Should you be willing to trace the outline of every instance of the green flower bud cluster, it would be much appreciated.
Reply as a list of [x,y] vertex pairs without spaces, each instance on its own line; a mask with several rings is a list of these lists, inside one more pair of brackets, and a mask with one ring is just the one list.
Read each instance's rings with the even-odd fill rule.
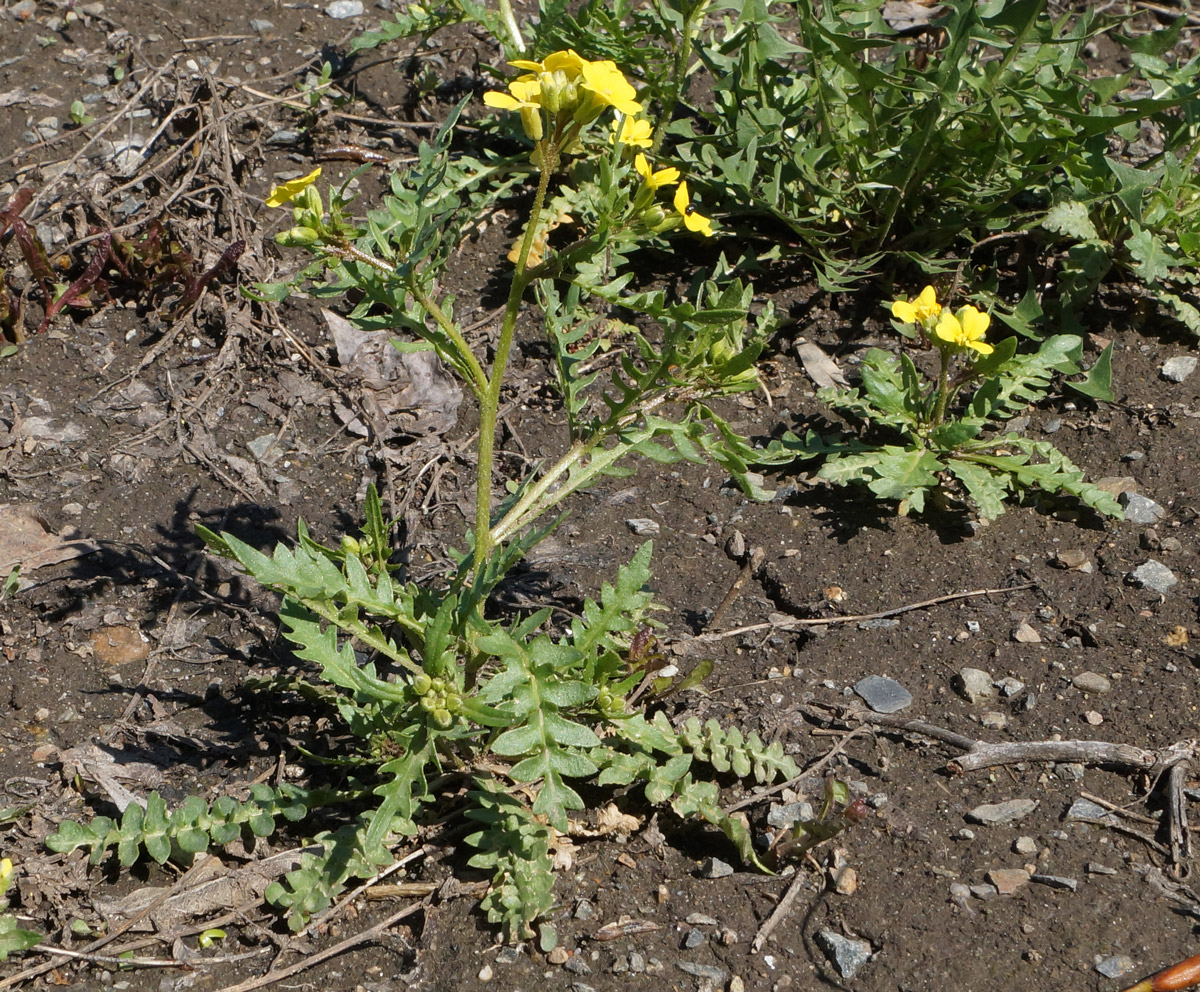
[[430,678],[426,673],[419,673],[412,681],[413,692],[417,695],[419,705],[429,716],[430,721],[439,729],[445,730],[451,728],[455,716],[462,710],[462,697],[453,686],[440,678]]
[[614,694],[608,689],[604,688],[599,691],[595,700],[596,709],[603,715],[610,718],[625,717],[627,713],[624,700],[621,696]]

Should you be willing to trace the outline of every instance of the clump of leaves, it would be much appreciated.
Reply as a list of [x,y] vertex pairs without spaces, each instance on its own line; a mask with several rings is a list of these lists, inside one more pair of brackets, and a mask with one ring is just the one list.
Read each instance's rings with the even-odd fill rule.
[[[20,215],[32,200],[33,189],[26,187],[14,193],[0,214],[0,246],[6,238],[15,241],[44,303],[44,315],[37,332],[45,331],[55,317],[69,307],[91,309],[110,299],[148,301],[161,300],[168,290],[178,293],[162,316],[175,321],[193,307],[213,280],[230,272],[245,249],[245,241],[237,241],[226,248],[214,264],[203,269],[182,245],[166,236],[162,223],[154,220],[135,238],[126,240],[108,231],[94,230],[86,264],[70,282],[59,281],[43,243],[34,229]],[[23,340],[21,296],[9,289],[4,269],[0,267],[0,334],[12,341]],[[72,260],[63,257],[62,261],[69,272]]]
[[[872,348],[863,357],[861,383],[857,388],[822,388],[817,397],[845,415],[857,430],[840,436],[822,436],[810,430],[803,439],[787,436],[779,447],[792,447],[804,458],[823,457],[818,477],[835,485],[863,484],[880,499],[898,501],[900,514],[924,511],[932,496],[940,502],[957,493],[968,500],[982,520],[1003,514],[1005,501],[1035,491],[1067,494],[1100,513],[1120,518],[1123,512],[1112,494],[1085,480],[1083,472],[1052,444],[1003,429],[1006,421],[1046,397],[1056,376],[1081,373],[1082,340],[1073,334],[1048,337],[1033,354],[1018,354],[1016,336],[991,345],[983,339],[991,319],[970,305],[953,314],[939,305],[930,286],[915,301],[898,301],[891,306],[902,330],[935,346],[940,369],[934,378],[922,373],[909,355]],[[1095,399],[1111,400],[1111,349],[1109,345],[1083,380],[1067,383],[1076,392]]]

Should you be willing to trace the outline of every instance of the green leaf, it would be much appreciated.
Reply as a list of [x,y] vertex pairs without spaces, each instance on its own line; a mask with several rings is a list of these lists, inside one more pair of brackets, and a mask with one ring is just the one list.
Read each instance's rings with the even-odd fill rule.
[[1111,341],[1102,351],[1082,382],[1065,380],[1064,385],[1071,390],[1094,399],[1112,403],[1115,396],[1112,391],[1112,373],[1111,362],[1113,346]]
[[1003,503],[1008,494],[1008,488],[1002,479],[988,470],[985,466],[972,462],[951,458],[948,462],[949,469],[963,485],[974,504],[981,520],[992,520],[1004,513]]
[[1098,237],[1098,233],[1090,217],[1087,205],[1074,200],[1058,203],[1047,212],[1041,223],[1047,230],[1081,240],[1094,239]]

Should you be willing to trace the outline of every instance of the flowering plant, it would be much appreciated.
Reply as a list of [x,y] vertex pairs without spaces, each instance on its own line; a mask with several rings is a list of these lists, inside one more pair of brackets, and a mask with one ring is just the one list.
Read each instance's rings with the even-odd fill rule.
[[[552,844],[584,802],[572,780],[591,780],[598,786],[641,786],[648,801],[717,825],[751,863],[757,863],[746,822],[719,807],[717,784],[698,769],[701,762],[763,782],[799,773],[780,747],[710,723],[676,729],[661,712],[651,721],[642,707],[656,692],[693,685],[707,669],[667,675],[661,656],[644,648],[651,636],[648,544],[562,634],[543,629],[550,610],[507,620],[486,606],[503,574],[553,528],[539,523],[573,493],[606,475],[625,473],[633,455],[660,462],[715,460],[751,495],[763,495],[747,463],[758,455],[708,403],[712,398],[756,388],[755,361],[776,324],[771,306],[749,320],[752,289],[732,278],[724,262],[684,300],[669,300],[663,291],[630,293],[624,256],[649,240],[713,235],[713,221],[698,211],[680,170],[653,163],[651,126],[632,86],[612,61],[588,61],[570,49],[512,63],[522,74],[484,97],[487,106],[517,115],[532,152],[506,164],[448,152],[457,110],[409,171],[394,176],[382,208],[354,218],[344,187],[321,194],[320,169],[274,188],[267,204],[291,210],[291,225],[276,240],[309,251],[314,259],[297,280],[326,297],[352,291],[361,303],[345,308],[359,328],[406,336],[397,347],[430,349],[461,377],[479,406],[474,522],[453,572],[420,584],[399,580],[381,498],[369,487],[362,532],[330,547],[320,543],[300,523],[297,545],[265,554],[228,534],[199,531],[211,548],[284,597],[279,618],[299,657],[318,665],[322,687],[304,686],[330,702],[362,746],[337,760],[367,766],[359,789],[369,808],[266,894],[297,928],[333,899],[351,877],[368,877],[389,860],[388,839],[415,833],[443,763],[475,771],[464,814],[479,826],[466,839],[478,850],[469,863],[493,872],[493,888],[482,905],[510,938],[524,938],[553,905]],[[507,480],[505,499],[493,500],[494,446],[501,390],[518,315],[532,295],[539,306],[569,430],[563,455],[523,479]],[[512,251],[509,295],[491,355],[459,324],[438,279],[468,221],[529,174],[529,161],[538,173],[532,208]],[[190,853],[235,834],[239,817],[269,832],[274,811],[298,818],[317,800],[292,788],[285,796],[257,795],[247,804],[164,808],[89,827],[66,823],[52,839],[56,850],[90,845],[95,859],[114,844],[122,858],[169,856],[175,842]],[[608,383],[588,369],[603,340],[594,329],[615,307],[643,315],[653,332],[621,322],[626,342]],[[280,300],[292,286],[259,286],[259,292]],[[577,237],[558,245],[560,229],[573,226]]]
[[[1086,481],[1083,472],[1048,441],[1034,441],[1017,430],[1003,430],[1006,421],[1047,397],[1054,376],[1079,373],[1083,341],[1076,335],[1056,335],[1045,340],[1034,354],[1018,354],[1015,336],[989,343],[990,316],[969,304],[953,312],[938,302],[934,288],[927,285],[916,298],[895,300],[889,308],[901,333],[935,350],[939,367],[935,377],[926,376],[905,351],[898,355],[873,347],[863,356],[861,384],[856,388],[822,388],[817,397],[845,415],[854,430],[841,436],[821,436],[810,430],[803,439],[788,434],[779,447],[790,447],[804,457],[824,457],[817,477],[837,485],[863,483],[879,498],[898,501],[900,514],[924,511],[931,496],[943,507],[956,496],[970,503],[983,520],[1002,514],[1006,499],[1040,493],[1068,495],[1103,514],[1122,516],[1114,495]],[[1076,392],[1094,399],[1111,400],[1111,345],[1098,359],[1084,380],[1066,383]]]

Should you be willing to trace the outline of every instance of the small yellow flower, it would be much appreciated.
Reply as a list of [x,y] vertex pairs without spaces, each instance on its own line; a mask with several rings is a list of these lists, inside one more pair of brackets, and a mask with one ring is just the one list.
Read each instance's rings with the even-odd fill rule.
[[0,859],[0,882],[5,881],[12,874],[13,868],[13,864],[9,858]]
[[582,72],[584,66],[589,63],[572,49],[556,52],[545,58],[544,62],[538,62],[527,60],[512,60],[509,65],[535,73],[562,71],[571,80],[576,79]]
[[610,126],[613,136],[614,145],[619,140],[623,145],[642,148],[649,148],[652,144],[653,129],[649,121],[624,116],[618,121],[614,120]]
[[701,233],[708,238],[712,236],[711,220],[701,215],[691,203],[686,180],[682,181],[677,188],[673,202],[675,208],[682,217],[685,225],[689,231]]
[[983,340],[986,331],[990,324],[990,315],[982,312],[972,305],[967,305],[959,310],[957,315],[947,312],[943,313],[934,330],[935,337],[957,349],[972,349],[982,355],[992,354],[994,347]]
[[283,183],[272,190],[265,202],[268,207],[277,208],[292,201],[295,196],[314,183],[320,176],[322,171],[321,167],[317,167],[314,171],[306,176]]
[[540,102],[541,89],[539,81],[532,77],[522,77],[509,83],[510,92],[488,91],[484,93],[483,100],[486,106],[507,110],[540,110]]
[[644,154],[638,153],[635,159],[635,167],[645,184],[652,189],[656,189],[666,186],[673,185],[679,181],[680,173],[678,169],[670,167],[656,171],[653,171]]
[[636,92],[631,84],[627,81],[614,62],[606,60],[598,62],[584,62],[581,69],[582,87],[587,91],[601,104],[613,107],[621,113],[630,116],[635,115],[642,110],[642,105],[635,100]]
[[891,303],[891,312],[896,319],[907,323],[922,324],[940,316],[942,312],[942,306],[937,302],[935,290],[932,286],[927,285],[915,300],[909,301],[899,300]]

